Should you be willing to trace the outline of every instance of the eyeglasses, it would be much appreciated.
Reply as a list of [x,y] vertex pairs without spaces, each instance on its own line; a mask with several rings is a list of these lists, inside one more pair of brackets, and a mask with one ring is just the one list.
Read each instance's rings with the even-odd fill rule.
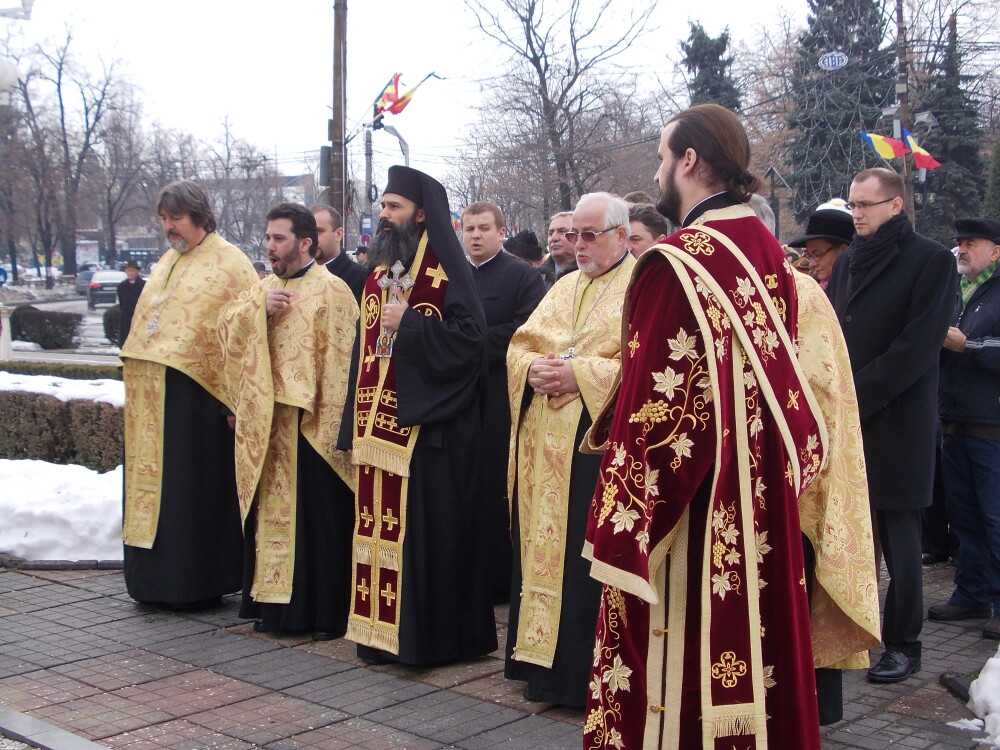
[[806,258],[817,261],[834,249],[835,245],[832,245],[824,250],[816,251],[803,251],[802,255]]
[[890,202],[896,198],[890,198],[875,202],[866,201],[850,202],[846,203],[845,207],[850,211],[857,209],[864,211],[871,209],[872,207]]
[[565,232],[564,237],[571,243],[575,243],[579,236],[585,243],[591,243],[595,241],[598,236],[610,231],[612,231],[620,227],[622,225],[616,225],[596,232],[592,231],[585,231],[581,232],[571,231]]

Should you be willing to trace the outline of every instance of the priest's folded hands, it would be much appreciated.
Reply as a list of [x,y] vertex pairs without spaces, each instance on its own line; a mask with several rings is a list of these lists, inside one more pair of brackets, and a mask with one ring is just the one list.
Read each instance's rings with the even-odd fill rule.
[[534,360],[529,366],[527,382],[536,393],[555,397],[567,393],[580,392],[572,365],[570,360],[561,358],[554,353],[550,353],[545,357],[541,357]]

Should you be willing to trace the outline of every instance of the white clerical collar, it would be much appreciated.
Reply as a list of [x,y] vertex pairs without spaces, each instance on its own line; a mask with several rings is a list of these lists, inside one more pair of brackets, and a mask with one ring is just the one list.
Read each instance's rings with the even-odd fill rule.
[[488,259],[481,262],[482,263],[476,264],[468,255],[470,264],[477,268],[481,268],[500,255],[503,251],[502,247],[500,250]]

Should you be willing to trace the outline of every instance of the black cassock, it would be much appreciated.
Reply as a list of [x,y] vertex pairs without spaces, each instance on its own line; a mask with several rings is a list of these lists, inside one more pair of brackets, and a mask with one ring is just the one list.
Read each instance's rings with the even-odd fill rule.
[[345,282],[354,294],[356,301],[360,304],[365,284],[369,271],[367,266],[354,262],[345,252],[341,252],[337,257],[325,264],[326,269]]
[[[370,661],[396,661],[411,665],[427,665],[471,659],[495,651],[497,642],[487,567],[487,551],[482,521],[483,506],[474,487],[479,462],[483,388],[485,380],[483,315],[468,261],[457,254],[438,254],[449,278],[442,319],[424,316],[411,308],[404,312],[393,348],[397,377],[398,421],[401,426],[421,426],[410,463],[403,562],[398,656],[359,644],[358,655]],[[348,427],[354,424],[353,398],[343,424]],[[350,447],[350,437],[344,429],[338,448]],[[352,373],[357,373],[357,348],[352,361]]]
[[352,535],[354,522],[354,494],[300,432],[298,436],[295,547],[291,598],[288,604],[256,603],[250,596],[256,561],[255,528],[256,502],[247,518],[244,552],[243,590],[240,613],[243,618],[260,619],[266,631],[303,632],[323,632],[338,638],[345,633],[350,600]]
[[133,282],[127,279],[121,282],[117,288],[117,294],[120,311],[119,338],[117,343],[120,348],[129,334],[132,320],[139,297],[146,282],[140,277]]
[[477,493],[483,505],[483,516],[489,553],[490,585],[494,603],[506,603],[510,597],[512,554],[507,477],[511,424],[506,363],[507,350],[514,332],[526,321],[545,294],[544,282],[536,269],[502,250],[490,260],[478,267],[472,267],[487,322],[486,348],[488,372],[480,455],[480,469],[476,481]]
[[167,367],[160,514],[152,550],[124,545],[124,576],[129,595],[136,601],[177,605],[194,605],[240,590],[243,539],[235,477],[234,432],[227,424],[225,407],[192,379],[175,369]]

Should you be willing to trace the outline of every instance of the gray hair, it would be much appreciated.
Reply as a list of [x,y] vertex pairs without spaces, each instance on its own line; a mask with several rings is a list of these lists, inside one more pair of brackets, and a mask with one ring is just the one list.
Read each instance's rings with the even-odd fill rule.
[[751,195],[748,202],[750,207],[765,226],[773,235],[775,231],[775,214],[766,199],[762,196],[756,193]]
[[171,183],[164,187],[159,193],[156,204],[156,212],[163,212],[171,216],[189,215],[194,225],[210,233],[216,230],[216,220],[208,197],[200,185],[190,180],[183,179]]
[[630,223],[628,204],[620,197],[607,192],[596,192],[583,195],[577,203],[577,210],[586,203],[596,200],[606,201],[605,222],[605,228],[623,226],[628,230]]
[[573,211],[561,211],[552,215],[549,219],[550,222],[558,218],[568,216],[572,216]]

